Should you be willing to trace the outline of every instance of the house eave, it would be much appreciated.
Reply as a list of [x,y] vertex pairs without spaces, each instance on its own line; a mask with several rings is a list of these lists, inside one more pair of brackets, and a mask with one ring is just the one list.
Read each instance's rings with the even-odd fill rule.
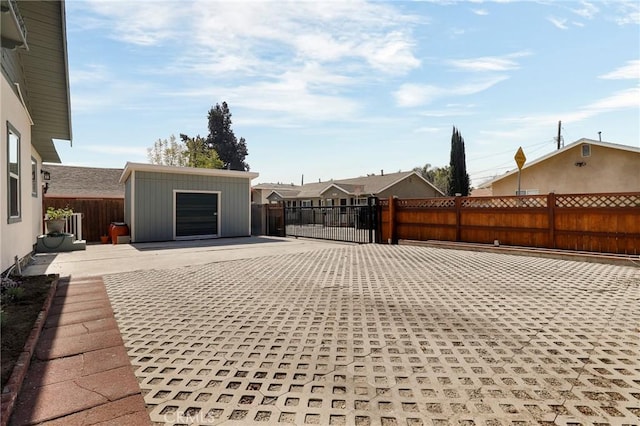
[[11,49],[22,48],[28,50],[27,37],[27,30],[17,4],[17,0],[0,0],[0,6],[1,20],[0,24],[1,36],[1,46],[4,48]]
[[[20,7],[29,32],[29,51],[20,52],[23,65],[26,87],[20,89],[24,95],[26,104],[33,121],[31,136],[32,144],[44,162],[61,163],[53,139],[72,141],[70,98],[66,33],[66,17],[64,0],[43,2],[21,2]],[[42,21],[44,15],[48,21]]]

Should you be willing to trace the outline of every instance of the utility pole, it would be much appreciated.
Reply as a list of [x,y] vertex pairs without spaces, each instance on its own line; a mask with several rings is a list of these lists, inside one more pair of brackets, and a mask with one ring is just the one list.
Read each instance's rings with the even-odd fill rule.
[[561,121],[559,121],[558,124],[557,142],[557,147],[558,151],[560,149],[561,139]]

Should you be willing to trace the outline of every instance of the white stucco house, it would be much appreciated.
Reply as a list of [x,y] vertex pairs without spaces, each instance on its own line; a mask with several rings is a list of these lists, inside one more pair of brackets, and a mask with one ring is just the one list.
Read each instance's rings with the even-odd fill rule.
[[1,93],[0,116],[1,129],[0,170],[0,273],[12,267],[16,259],[23,259],[31,253],[38,236],[42,233],[43,211],[42,162],[61,163],[53,139],[72,141],[66,34],[65,1],[30,1],[0,0],[1,30]]

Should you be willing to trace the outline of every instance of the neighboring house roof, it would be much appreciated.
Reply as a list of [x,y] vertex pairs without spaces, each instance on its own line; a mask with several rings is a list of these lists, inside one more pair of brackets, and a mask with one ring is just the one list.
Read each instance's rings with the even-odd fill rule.
[[267,197],[268,198],[275,194],[276,195],[280,198],[282,199],[289,198],[297,198],[298,193],[299,195],[300,190],[296,189],[276,189],[271,191]]
[[60,159],[52,139],[72,140],[72,134],[66,32],[65,1],[19,1],[18,6],[27,30],[27,40],[28,50],[18,49],[26,83],[26,87],[15,87],[17,95],[21,93],[33,123],[31,131],[31,143],[41,156],[43,162],[60,163]]
[[375,175],[346,179],[335,180],[324,182],[311,183],[292,188],[289,186],[289,190],[279,189],[274,189],[269,195],[269,197],[275,193],[282,198],[294,198],[298,199],[317,198],[321,198],[329,189],[334,188],[350,196],[359,196],[376,195],[386,190],[410,176],[415,176],[421,179],[438,192],[442,194],[433,184],[425,179],[418,173],[414,171],[410,171],[379,175]]
[[286,189],[297,188],[299,187],[293,184],[270,183],[261,183],[256,185],[252,186],[253,189],[267,189],[265,190],[274,189]]
[[[640,153],[640,147],[637,147],[606,142],[586,138],[582,138],[574,142],[561,148],[525,164],[521,170],[524,170],[562,153],[575,148],[583,144],[589,144],[614,149],[622,150],[636,153]],[[518,169],[514,169],[488,181],[482,183],[479,188],[489,187],[494,183],[514,174],[518,173]]]
[[42,169],[50,173],[50,178],[46,198],[58,197],[63,198],[124,198],[124,185],[118,181],[124,169],[112,168],[101,168],[69,166],[50,164],[44,164]]

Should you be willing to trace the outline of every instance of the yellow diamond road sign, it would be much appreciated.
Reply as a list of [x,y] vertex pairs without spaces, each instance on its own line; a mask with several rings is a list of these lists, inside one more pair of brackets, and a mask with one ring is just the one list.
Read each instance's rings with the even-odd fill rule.
[[526,157],[521,146],[519,148],[514,157],[515,160],[518,167],[518,169],[522,169],[522,168],[526,161]]

